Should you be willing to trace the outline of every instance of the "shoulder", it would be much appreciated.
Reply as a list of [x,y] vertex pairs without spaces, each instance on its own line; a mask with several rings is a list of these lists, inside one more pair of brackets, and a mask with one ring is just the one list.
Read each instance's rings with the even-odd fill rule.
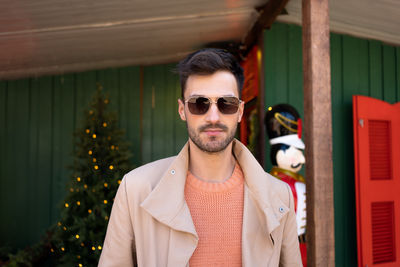
[[265,174],[267,179],[268,179],[269,186],[271,190],[275,195],[277,197],[280,199],[289,207],[290,204],[290,200],[292,196],[291,190],[288,184],[285,182],[266,172]]
[[147,187],[154,188],[155,186],[167,170],[177,156],[161,159],[141,166],[131,171],[124,176],[125,183],[128,190],[133,187],[139,188],[142,187]]

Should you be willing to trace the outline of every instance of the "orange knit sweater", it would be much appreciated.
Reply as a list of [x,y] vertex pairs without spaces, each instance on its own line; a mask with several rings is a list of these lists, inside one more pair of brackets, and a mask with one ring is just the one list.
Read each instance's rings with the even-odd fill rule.
[[242,234],[243,205],[244,197],[244,180],[242,171],[237,162],[232,175],[227,181],[219,183],[211,183],[200,180],[188,171],[185,189],[185,198],[189,207],[196,231],[199,237],[198,245],[189,262],[189,266],[242,266],[242,260],[241,246]]

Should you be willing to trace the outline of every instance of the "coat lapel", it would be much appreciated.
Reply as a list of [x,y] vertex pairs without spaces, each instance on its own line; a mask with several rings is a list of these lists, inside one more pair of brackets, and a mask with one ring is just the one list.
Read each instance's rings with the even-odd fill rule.
[[168,266],[185,266],[189,260],[194,251],[197,246],[198,238],[190,213],[190,211],[184,197],[184,190],[188,167],[188,144],[186,144],[170,166],[162,177],[157,185],[144,201],[142,202],[141,207],[145,209],[155,219],[171,228],[169,244]]
[[269,175],[264,170],[246,147],[239,142],[235,141],[234,146],[234,153],[242,169],[245,179],[245,189],[244,208],[243,223],[242,242],[243,266],[262,266],[269,261],[272,255],[275,241],[280,237],[275,236],[274,230],[280,225],[280,219],[290,210],[280,199],[271,188],[270,179]]

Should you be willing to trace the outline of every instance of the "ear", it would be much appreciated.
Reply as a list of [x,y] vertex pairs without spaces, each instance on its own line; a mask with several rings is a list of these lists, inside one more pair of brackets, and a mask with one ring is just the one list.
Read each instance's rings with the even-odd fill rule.
[[243,100],[239,105],[239,110],[238,123],[242,121],[241,120],[243,115],[245,102]]
[[185,106],[182,100],[180,99],[178,99],[178,112],[180,116],[181,120],[186,121],[185,110]]

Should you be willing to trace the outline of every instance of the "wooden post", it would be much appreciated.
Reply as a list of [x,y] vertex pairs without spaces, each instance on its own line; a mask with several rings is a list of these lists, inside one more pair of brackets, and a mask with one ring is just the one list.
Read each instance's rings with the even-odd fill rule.
[[307,213],[307,255],[308,267],[321,266],[334,266],[335,264],[333,187],[332,146],[332,128],[331,95],[330,56],[329,29],[329,12],[328,0],[302,0],[303,34],[303,59],[304,81],[304,103],[306,158]]

